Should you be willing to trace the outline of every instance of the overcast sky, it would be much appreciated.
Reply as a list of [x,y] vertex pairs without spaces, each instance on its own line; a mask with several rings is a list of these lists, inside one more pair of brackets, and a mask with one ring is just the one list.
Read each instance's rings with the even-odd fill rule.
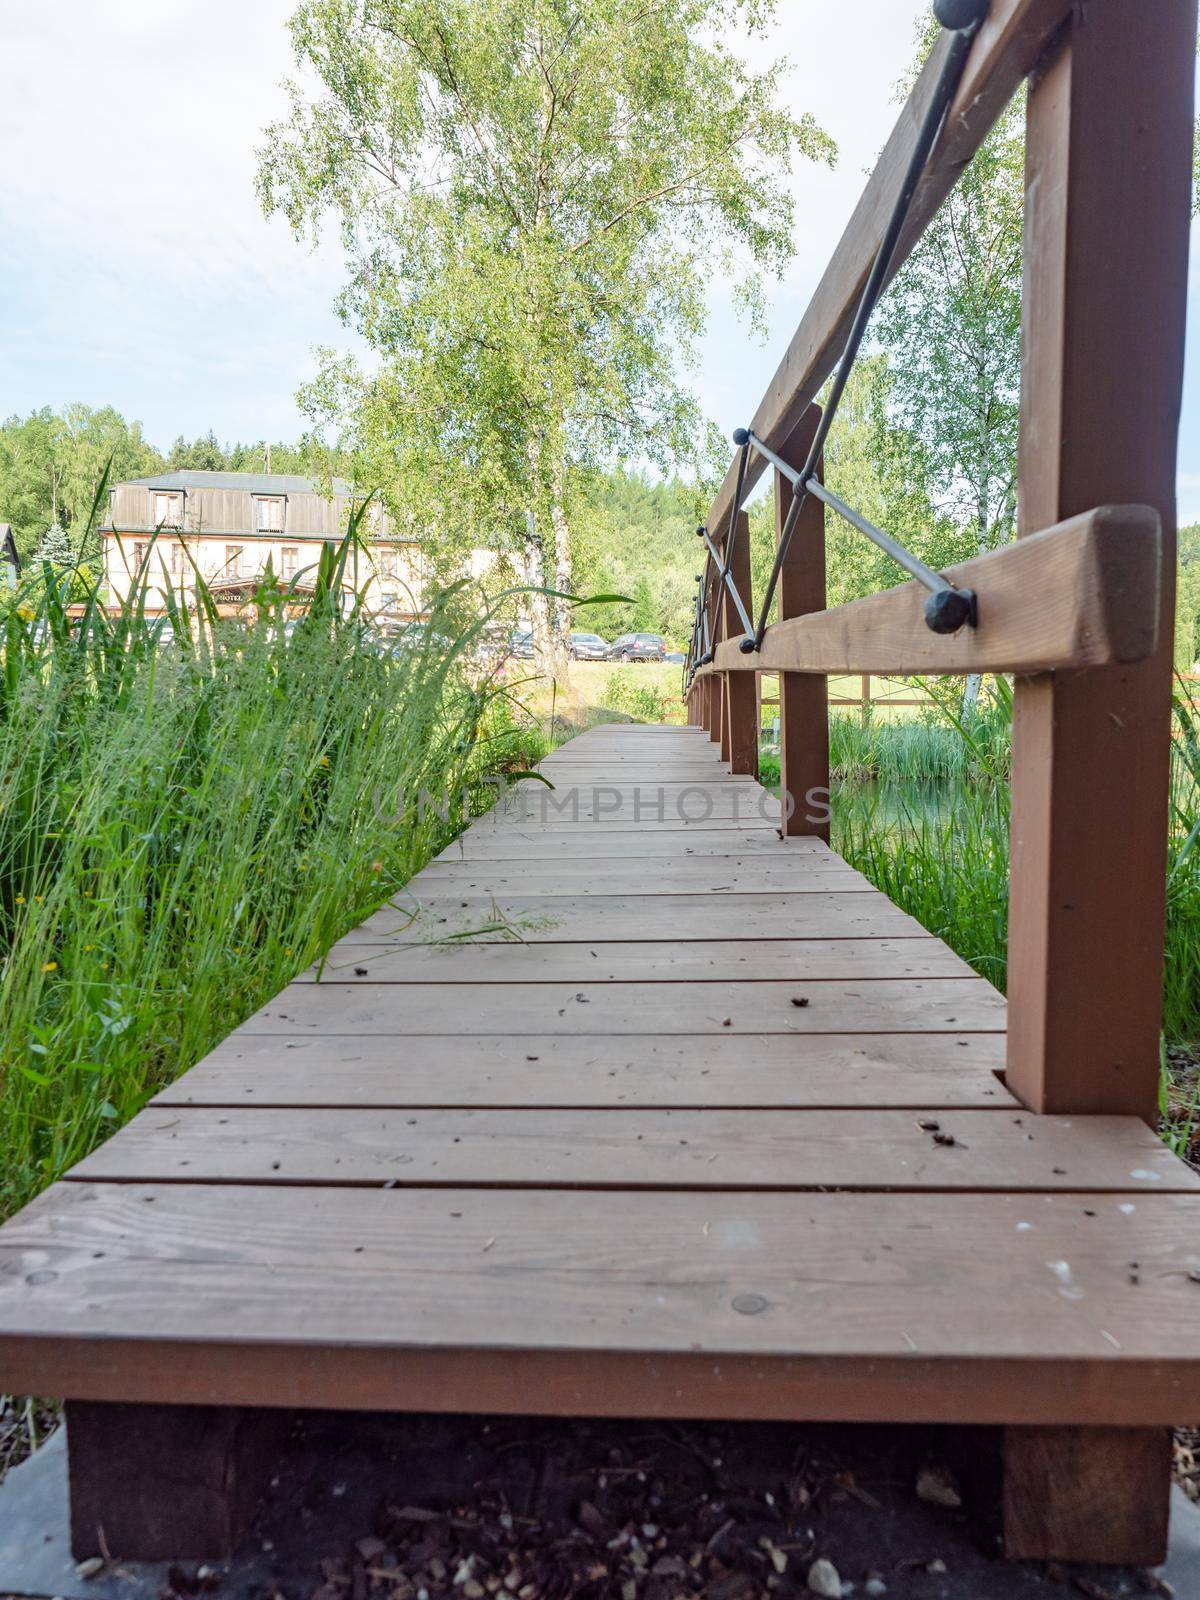
[[[312,371],[314,346],[346,342],[330,307],[342,276],[337,247],[308,254],[279,222],[263,220],[253,193],[253,152],[262,127],[283,109],[279,85],[292,69],[284,25],[294,0],[60,0],[53,8],[4,2],[5,49],[0,57],[0,417],[73,400],[114,405],[160,445],[213,428],[221,439],[294,438],[302,427],[293,394]],[[836,171],[803,164],[794,179],[799,204],[795,259],[785,281],[772,289],[771,336],[764,348],[738,326],[723,289],[716,288],[696,386],[707,409],[727,430],[749,419],[896,116],[892,87],[911,57],[919,0],[857,0],[850,38],[846,10],[822,0],[784,0],[770,51],[789,56],[795,109],[811,111],[840,146]],[[1200,357],[1191,338],[1180,464],[1181,514],[1200,519]],[[1191,268],[1193,327],[1200,330],[1200,249]]]

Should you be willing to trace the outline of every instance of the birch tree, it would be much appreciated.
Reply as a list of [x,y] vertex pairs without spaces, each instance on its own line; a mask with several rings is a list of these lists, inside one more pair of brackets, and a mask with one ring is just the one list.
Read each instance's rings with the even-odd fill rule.
[[[787,176],[796,158],[831,161],[834,147],[812,119],[781,106],[781,63],[762,73],[750,70],[736,50],[737,33],[764,27],[775,0],[305,0],[290,24],[301,81],[291,87],[290,115],[266,133],[257,176],[263,208],[284,214],[298,237],[338,228],[348,269],[339,312],[370,348],[367,359],[327,352],[302,401],[316,425],[341,427],[365,477],[380,484],[395,513],[418,533],[506,544],[531,582],[561,591],[571,589],[571,492],[574,478],[625,457],[672,466],[696,459],[706,430],[681,373],[705,324],[705,292],[712,278],[728,273],[751,320],[759,313],[762,276],[778,270],[790,255],[792,210]],[[534,616],[543,643],[561,639],[566,618],[559,601]]]
[[[1017,446],[1020,386],[1020,325],[1024,183],[1024,95],[1011,103],[970,163],[898,275],[879,309],[875,334],[887,354],[893,415],[918,443],[937,511],[960,530],[959,548],[946,553],[957,561],[1007,542],[1015,533]],[[967,684],[966,705],[970,710],[978,692],[977,678]]]

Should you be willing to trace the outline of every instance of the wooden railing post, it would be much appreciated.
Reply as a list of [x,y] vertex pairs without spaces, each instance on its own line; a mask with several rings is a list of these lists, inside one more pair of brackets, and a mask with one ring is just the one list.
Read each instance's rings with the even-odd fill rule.
[[[827,678],[816,674],[779,672],[779,707],[781,786],[784,803],[784,836],[814,836],[828,841],[829,741]],[[777,587],[778,616],[781,621],[826,608],[825,520],[823,504],[810,495],[800,513]],[[790,464],[802,469],[821,414],[820,408],[812,404],[793,435],[777,453]],[[791,485],[776,469],[774,476],[777,538],[793,494]]]
[[[706,724],[711,741],[722,747],[722,728],[724,707],[721,676],[714,671],[707,677],[707,709]],[[715,645],[723,641],[721,623],[723,612],[718,584],[714,572],[710,569],[707,582],[706,599],[711,637]]]
[[[723,673],[722,758],[729,763],[731,773],[758,776],[757,674],[749,672]],[[744,511],[738,513],[730,574],[747,611],[752,615],[749,515]],[[737,637],[743,630],[729,593],[723,593],[721,601],[721,635],[723,640]]]
[[1022,533],[1105,503],[1145,503],[1159,510],[1163,525],[1161,620],[1157,654],[1140,665],[1017,680],[1014,716],[1008,1087],[1039,1112],[1156,1114],[1162,984],[1175,532],[1176,446],[1184,344],[1196,0],[1168,0],[1149,15],[1140,0],[1105,0],[1079,9],[1031,80],[1028,106],[1019,496]]

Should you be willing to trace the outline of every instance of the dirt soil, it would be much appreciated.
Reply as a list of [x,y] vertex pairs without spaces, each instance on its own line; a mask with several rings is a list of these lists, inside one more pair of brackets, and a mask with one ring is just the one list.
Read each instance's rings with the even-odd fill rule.
[[[995,1438],[986,1430],[805,1428],[789,1425],[317,1416],[303,1418],[259,1529],[255,1555],[272,1573],[263,1594],[283,1600],[772,1600],[811,1600],[812,1595],[890,1596],[897,1600],[1071,1600],[1172,1592],[1150,1573],[1017,1566],[1000,1561],[968,1520],[966,1481]],[[188,1599],[226,1581],[178,1567],[160,1600]]]

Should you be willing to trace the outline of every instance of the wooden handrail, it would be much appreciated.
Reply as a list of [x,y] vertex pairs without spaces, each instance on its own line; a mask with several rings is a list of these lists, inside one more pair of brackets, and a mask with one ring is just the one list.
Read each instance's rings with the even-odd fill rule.
[[980,595],[979,625],[948,636],[933,634],[925,625],[922,608],[928,591],[914,581],[845,605],[776,623],[767,630],[760,652],[742,654],[738,638],[719,644],[714,663],[700,672],[769,672],[917,674],[1035,673],[1138,662],[1152,654],[1158,641],[1162,567],[1159,513],[1147,506],[1105,506],[948,569],[955,586],[974,588]]
[[[916,137],[951,38],[943,33],[921,73],[781,363],[754,415],[752,429],[774,449],[781,449],[800,422],[839,357],[915,143]],[[1071,0],[994,0],[975,41],[958,91],[913,202],[892,263],[892,274],[900,267],[998,117],[1074,8]],[[730,466],[706,523],[710,529],[725,527],[736,492],[737,462]],[[764,460],[751,452],[743,492],[747,495],[765,468]]]

